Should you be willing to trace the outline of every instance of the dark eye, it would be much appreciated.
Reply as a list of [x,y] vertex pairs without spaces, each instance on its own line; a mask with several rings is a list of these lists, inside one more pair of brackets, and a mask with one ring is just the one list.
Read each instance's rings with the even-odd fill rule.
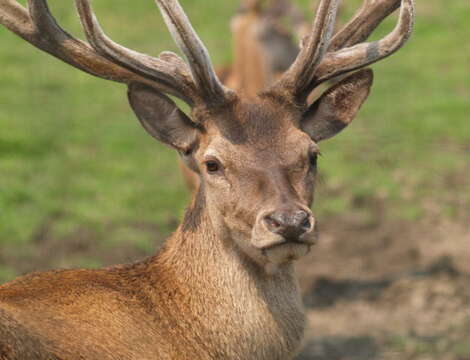
[[309,161],[312,168],[313,169],[315,169],[317,166],[318,158],[318,154],[316,153],[311,153],[309,156]]
[[208,161],[204,164],[206,165],[207,172],[211,174],[218,172],[220,169],[220,164],[216,161]]

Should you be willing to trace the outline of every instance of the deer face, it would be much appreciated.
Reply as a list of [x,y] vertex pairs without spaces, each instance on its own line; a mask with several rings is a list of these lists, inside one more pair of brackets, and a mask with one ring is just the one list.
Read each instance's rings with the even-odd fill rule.
[[306,254],[313,243],[314,220],[310,207],[312,203],[318,147],[308,135],[297,128],[290,112],[285,110],[283,106],[268,99],[262,99],[255,103],[238,102],[222,112],[204,136],[195,156],[199,171],[207,207],[214,224],[222,231],[228,233],[241,249],[259,263],[274,262],[282,262],[288,259],[296,259]]
[[372,81],[372,71],[363,70],[345,79],[324,94],[319,100],[309,107],[303,108],[278,100],[268,93],[250,103],[238,98],[218,108],[196,108],[192,115],[194,122],[178,109],[173,102],[150,88],[142,85],[131,86],[129,94],[131,105],[144,126],[154,137],[177,149],[188,165],[200,175],[201,185],[198,201],[204,204],[213,226],[221,237],[231,239],[248,256],[262,266],[270,264],[277,265],[297,259],[308,253],[314,241],[315,220],[310,208],[312,204],[319,151],[318,142],[334,135],[350,123],[367,97]]

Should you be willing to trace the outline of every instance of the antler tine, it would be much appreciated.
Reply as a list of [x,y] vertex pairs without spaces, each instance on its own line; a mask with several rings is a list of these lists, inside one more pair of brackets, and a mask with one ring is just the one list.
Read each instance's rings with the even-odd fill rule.
[[[84,66],[76,61],[73,55],[77,55],[90,61],[94,56],[88,46],[82,42],[73,38],[68,34],[56,25],[54,31],[58,33],[47,37],[41,36],[38,30],[38,25],[27,10],[15,0],[2,0],[0,3],[0,23],[8,29],[30,43],[42,50],[47,52],[56,57],[76,67],[93,75],[100,76],[91,69]],[[62,51],[54,51],[54,47],[52,43],[52,38],[56,39],[60,37],[64,45]],[[109,78],[114,80],[114,71],[110,71]],[[31,10],[31,2],[30,4],[30,12]],[[47,12],[47,6],[45,6]]]
[[219,80],[214,70],[207,50],[190,23],[188,18],[177,0],[155,0],[160,10],[173,38],[178,46],[185,55],[188,61],[194,81],[195,81],[197,90],[202,95],[205,102],[222,102],[232,95],[232,91],[224,87]]
[[118,44],[109,38],[102,29],[91,7],[89,0],[76,0],[76,5],[84,31],[89,42],[96,52],[106,58],[148,78],[152,79],[159,83],[163,83],[168,87],[173,87],[177,93],[184,94],[186,98],[193,99],[197,96],[187,65],[175,54],[168,52],[162,54],[167,61],[134,51]]
[[286,89],[296,99],[304,100],[308,95],[306,91],[313,80],[317,68],[324,56],[329,46],[331,38],[333,33],[337,10],[340,0],[322,0],[319,5],[311,33],[303,42],[302,48],[296,60],[290,68],[279,81],[275,84],[274,89],[281,88]]
[[[127,84],[138,82],[148,85],[162,92],[173,95],[192,105],[193,101],[188,90],[182,91],[182,87],[175,85],[180,82],[178,78],[172,81],[166,81],[162,78],[151,78],[142,71],[138,73],[112,61],[98,53],[86,43],[73,37],[60,27],[50,13],[46,0],[28,0],[28,7],[29,11],[15,0],[0,0],[0,23],[8,29],[36,47],[81,70],[98,77],[105,79]],[[165,53],[165,59],[161,58],[169,68],[171,63],[176,67],[178,62],[175,57]]]
[[329,52],[337,51],[345,47],[349,47],[361,42],[365,41],[384,19],[400,7],[401,0],[366,0],[354,16],[333,38],[329,48]]
[[0,4],[0,23],[7,27],[11,31],[15,33],[27,41],[31,41],[34,35],[34,28],[31,20],[27,10],[17,2],[13,0],[3,0]]
[[[369,43],[363,43],[327,54],[327,55],[319,67],[312,85],[312,88],[323,82],[345,73],[365,67],[391,55],[398,50],[404,45],[411,35],[414,23],[415,12],[414,7],[414,0],[402,0],[398,24],[391,33],[381,40]],[[377,19],[372,21],[366,22],[364,26],[357,29],[366,29],[363,31],[357,31],[355,37],[352,41],[367,36],[373,31]]]

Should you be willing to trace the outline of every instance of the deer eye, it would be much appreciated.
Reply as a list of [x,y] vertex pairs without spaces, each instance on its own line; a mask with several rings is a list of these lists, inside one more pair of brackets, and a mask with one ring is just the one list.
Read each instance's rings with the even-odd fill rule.
[[205,163],[206,169],[209,174],[213,174],[219,172],[219,171],[221,168],[221,166],[219,162],[214,160],[210,160]]

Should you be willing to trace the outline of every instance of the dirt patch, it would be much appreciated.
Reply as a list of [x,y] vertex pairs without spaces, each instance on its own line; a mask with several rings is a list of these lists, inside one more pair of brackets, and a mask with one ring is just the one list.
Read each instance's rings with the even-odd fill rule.
[[298,271],[308,313],[309,327],[305,349],[297,360],[388,359],[412,359],[461,360],[470,359],[470,228],[464,220],[456,223],[434,221],[430,219],[414,224],[396,220],[384,220],[371,226],[346,217],[327,220],[320,242],[310,255],[299,264]]

